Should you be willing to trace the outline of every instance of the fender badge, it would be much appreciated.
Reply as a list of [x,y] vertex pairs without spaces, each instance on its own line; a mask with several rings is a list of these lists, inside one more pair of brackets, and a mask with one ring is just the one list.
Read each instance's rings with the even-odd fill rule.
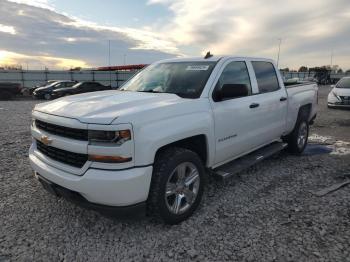
[[44,136],[41,136],[40,140],[43,144],[48,145],[50,145],[52,142],[52,138],[51,140],[48,136],[42,135]]

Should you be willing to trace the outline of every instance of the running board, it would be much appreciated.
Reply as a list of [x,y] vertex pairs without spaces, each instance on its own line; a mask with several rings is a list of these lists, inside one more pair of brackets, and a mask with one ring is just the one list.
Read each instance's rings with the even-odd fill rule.
[[213,169],[213,174],[223,180],[225,180],[238,173],[275,154],[286,148],[287,144],[280,142],[276,142],[271,144],[257,150],[247,155],[240,158],[236,159],[217,168]]

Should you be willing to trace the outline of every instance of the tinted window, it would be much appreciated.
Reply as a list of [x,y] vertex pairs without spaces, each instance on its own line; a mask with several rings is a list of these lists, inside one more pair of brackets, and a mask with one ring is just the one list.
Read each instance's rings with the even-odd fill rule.
[[[249,91],[249,94],[251,94],[251,86],[249,74],[245,62],[231,62],[226,66],[221,75],[219,79],[217,84],[216,89],[220,89],[225,84],[241,84],[246,85]],[[214,100],[216,100],[215,97]]]
[[350,78],[345,78],[341,79],[337,84],[336,87],[339,88],[350,88]]
[[71,82],[66,82],[65,86],[66,84],[66,87],[71,87],[77,83]]
[[54,85],[54,88],[63,88],[64,86],[64,84],[62,83],[58,83]]
[[265,93],[275,91],[279,89],[279,85],[277,76],[273,64],[268,62],[256,61],[257,62],[252,62],[252,63],[255,73],[257,80],[259,91],[261,93]]

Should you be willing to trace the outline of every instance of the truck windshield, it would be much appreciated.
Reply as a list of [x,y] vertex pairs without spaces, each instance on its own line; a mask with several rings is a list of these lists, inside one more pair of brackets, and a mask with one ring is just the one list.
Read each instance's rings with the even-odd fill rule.
[[336,87],[339,88],[349,88],[350,90],[350,78],[344,78],[342,79],[337,83]]
[[216,62],[210,62],[207,61],[203,62],[176,62],[162,63],[151,65],[136,75],[122,86],[120,90],[141,92],[164,93],[171,93],[186,98],[198,98],[201,94],[204,87],[212,71],[215,66]]

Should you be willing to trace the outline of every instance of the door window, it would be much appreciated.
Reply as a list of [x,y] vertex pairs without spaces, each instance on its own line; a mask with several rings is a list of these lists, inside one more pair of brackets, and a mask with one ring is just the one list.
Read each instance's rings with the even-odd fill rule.
[[66,82],[65,85],[65,87],[71,87],[77,83],[71,82]]
[[272,92],[280,89],[279,83],[278,80],[275,69],[272,63],[268,62],[260,61],[253,61],[252,64],[256,77],[259,90],[259,93],[263,93]]
[[233,86],[234,89],[234,85],[244,85],[247,87],[248,91],[248,95],[250,95],[252,91],[251,86],[250,78],[247,67],[245,62],[239,61],[240,62],[235,61],[228,64],[224,69],[219,79],[214,92],[213,97],[214,101],[218,101],[217,97],[215,97],[217,93],[216,91],[221,89],[224,85],[228,84]]

